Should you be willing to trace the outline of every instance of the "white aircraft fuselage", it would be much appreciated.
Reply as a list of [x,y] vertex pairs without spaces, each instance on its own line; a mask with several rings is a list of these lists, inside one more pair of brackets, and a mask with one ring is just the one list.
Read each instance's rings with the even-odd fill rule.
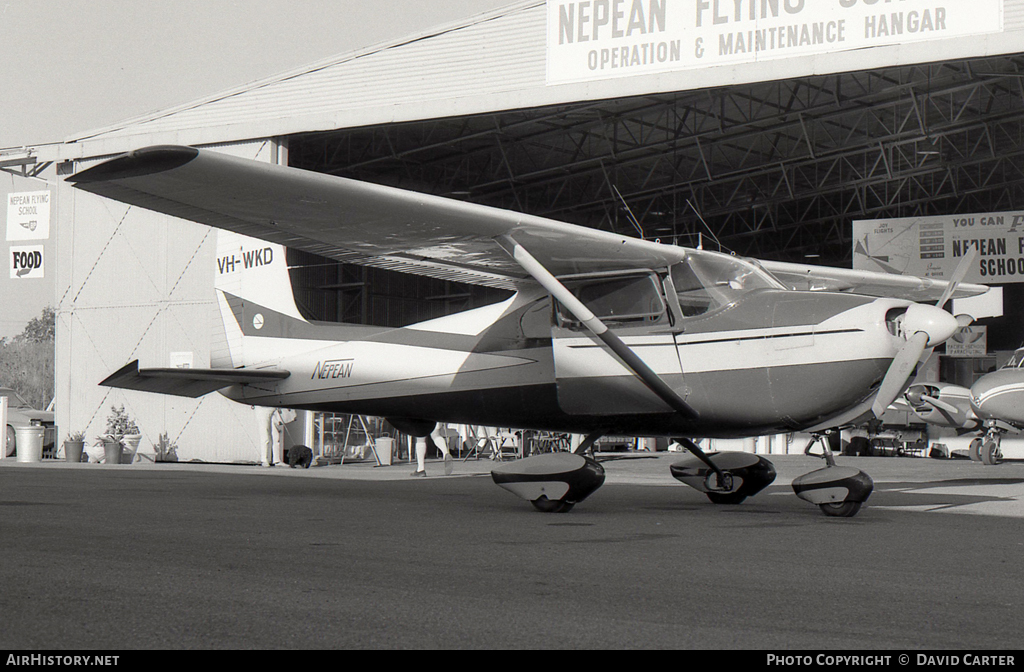
[[235,301],[234,326],[245,340],[249,368],[271,367],[292,372],[279,382],[229,387],[223,394],[242,403],[390,417],[578,432],[605,431],[644,435],[736,436],[806,429],[838,411],[855,406],[872,394],[904,340],[895,334],[894,317],[909,305],[907,301],[825,293],[762,289],[744,295],[732,305],[711,315],[682,320],[678,327],[669,323],[667,314],[652,323],[617,326],[616,333],[699,414],[697,419],[680,418],[586,331],[560,328],[548,296],[518,294],[499,304],[399,329],[306,324],[249,302]]

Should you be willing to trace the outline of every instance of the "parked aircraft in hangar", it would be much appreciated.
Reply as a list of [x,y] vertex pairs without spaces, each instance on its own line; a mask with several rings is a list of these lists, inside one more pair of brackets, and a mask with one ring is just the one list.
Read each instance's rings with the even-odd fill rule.
[[[936,306],[914,302],[950,296],[958,283],[856,271],[766,262],[635,239],[526,214],[232,157],[201,148],[165,146],[137,150],[69,177],[76,188],[227,231],[220,240],[216,293],[222,319],[210,369],[141,368],[134,360],[102,382],[108,386],[195,397],[217,390],[240,403],[381,416],[412,435],[425,436],[439,422],[527,428],[587,434],[577,452],[534,456],[494,470],[494,481],[547,511],[566,511],[604,483],[603,467],[582,453],[604,433],[675,437],[693,456],[672,467],[672,474],[720,503],[736,503],[770,485],[776,471],[766,457],[737,453],[705,454],[690,437],[734,437],[798,431],[820,432],[882,410],[902,393],[921,355],[955,333],[957,320]],[[401,328],[313,324],[302,318],[294,303],[284,255],[279,244],[342,261],[513,290],[512,296],[500,303]],[[853,516],[872,490],[871,478],[856,469],[836,466],[826,447],[827,466],[793,481],[796,493],[830,515]],[[959,286],[958,297],[982,293],[986,286]]]
[[1019,348],[1005,366],[982,376],[969,388],[945,383],[916,383],[910,386],[904,396],[912,411],[924,422],[977,435],[970,443],[968,453],[971,460],[996,465],[1002,458],[1000,445],[1002,436],[1008,432],[1016,433],[1024,430],[1024,348]]

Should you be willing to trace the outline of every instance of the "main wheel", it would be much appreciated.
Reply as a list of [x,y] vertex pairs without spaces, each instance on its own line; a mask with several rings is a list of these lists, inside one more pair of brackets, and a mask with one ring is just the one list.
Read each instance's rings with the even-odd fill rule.
[[861,502],[846,501],[841,503],[826,503],[820,505],[821,510],[826,516],[835,517],[854,517],[861,507]]
[[562,500],[553,500],[549,499],[545,496],[532,501],[533,506],[540,511],[547,513],[565,513],[569,511],[573,508],[574,504],[566,502]]
[[969,443],[968,455],[971,461],[980,462],[981,460],[981,451],[983,443],[983,438],[975,438]]
[[713,492],[709,491],[706,494],[710,501],[716,504],[731,505],[740,504],[746,499],[746,495],[739,494],[738,492],[729,493]]
[[984,442],[980,452],[981,460],[985,465],[995,465],[1000,463],[1002,459],[1002,456],[1000,452],[1000,445],[998,441],[991,439]]
[[15,455],[16,451],[16,434],[14,428],[9,425],[6,428],[7,443],[6,444],[6,457],[11,457]]

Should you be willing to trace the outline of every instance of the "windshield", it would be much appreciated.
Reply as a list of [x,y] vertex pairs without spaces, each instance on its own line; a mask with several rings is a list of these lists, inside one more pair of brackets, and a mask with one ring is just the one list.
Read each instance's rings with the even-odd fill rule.
[[8,388],[0,388],[0,396],[7,397],[9,398],[8,404],[10,408],[31,409],[31,405],[13,390]]
[[701,315],[718,309],[736,301],[744,294],[757,289],[784,289],[766,271],[743,259],[722,254],[706,252],[693,252],[688,254],[686,260],[671,267],[671,276],[682,314],[686,317]]

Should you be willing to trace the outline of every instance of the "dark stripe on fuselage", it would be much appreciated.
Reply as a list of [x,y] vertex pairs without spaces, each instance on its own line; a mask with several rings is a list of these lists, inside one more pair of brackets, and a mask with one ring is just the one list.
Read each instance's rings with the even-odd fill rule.
[[[678,343],[679,347],[684,347],[694,345],[703,345],[719,343],[760,340],[771,340],[801,337],[857,333],[863,333],[862,329],[851,328],[823,331],[812,331],[782,334],[763,334],[751,336],[739,336],[726,338],[686,341]],[[665,342],[637,343],[632,341],[627,344],[631,347],[646,347],[665,346]],[[575,344],[568,347],[573,348],[585,348],[602,347],[601,344]]]
[[[701,414],[697,421],[689,421],[674,413],[591,415],[569,415],[560,409],[555,382],[353,401],[301,404],[298,399],[309,396],[304,392],[274,397],[274,404],[309,410],[379,416],[410,417],[453,423],[587,433],[595,430],[632,435],[681,435],[693,437],[729,437],[791,432],[811,426],[857,404],[872,393],[872,386],[888,367],[888,360],[865,360],[848,362],[831,362],[793,366],[710,372],[686,375],[685,381],[691,392],[685,400]],[[597,395],[604,379],[589,379],[593,392]],[[638,383],[628,376],[616,377],[625,386]],[[785,396],[772,395],[772,386],[787,390]],[[261,403],[259,399],[246,399],[245,403]]]

